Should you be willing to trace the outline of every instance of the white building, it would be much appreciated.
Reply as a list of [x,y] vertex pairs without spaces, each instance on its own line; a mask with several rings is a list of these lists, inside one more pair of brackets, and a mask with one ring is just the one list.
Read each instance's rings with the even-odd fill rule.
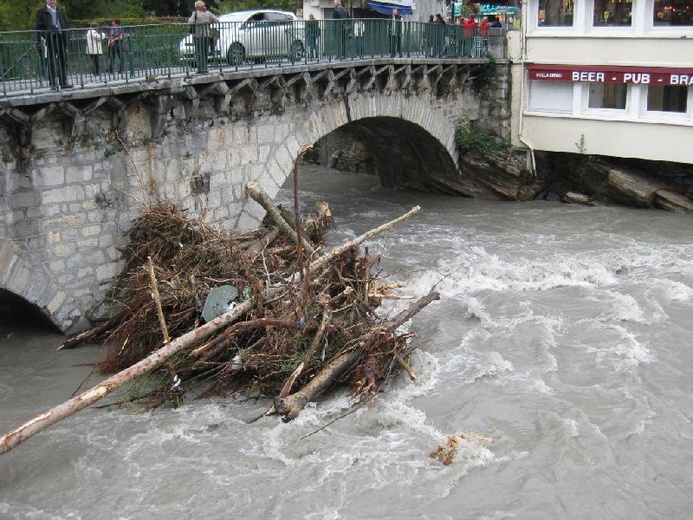
[[508,33],[509,55],[513,61],[513,144],[537,150],[693,163],[693,0],[525,0],[522,11],[522,30]]

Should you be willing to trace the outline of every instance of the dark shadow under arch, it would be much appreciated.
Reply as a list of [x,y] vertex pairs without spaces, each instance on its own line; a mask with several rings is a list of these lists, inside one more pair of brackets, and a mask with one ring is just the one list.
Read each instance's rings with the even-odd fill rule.
[[433,136],[420,126],[403,119],[391,117],[373,117],[356,120],[341,127],[336,131],[342,133],[363,144],[375,161],[376,171],[383,186],[392,188],[424,191],[447,192],[441,179],[456,179],[458,175],[456,165],[446,148]]
[[40,308],[8,290],[0,288],[0,336],[11,330],[28,329],[40,329],[61,332],[59,329],[51,320]]

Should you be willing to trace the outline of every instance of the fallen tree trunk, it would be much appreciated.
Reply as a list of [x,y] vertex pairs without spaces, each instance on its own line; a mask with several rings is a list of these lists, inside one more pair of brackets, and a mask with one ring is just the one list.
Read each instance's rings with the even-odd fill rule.
[[362,349],[354,349],[340,355],[333,360],[305,386],[293,394],[283,397],[276,397],[274,401],[274,410],[285,417],[282,419],[286,422],[293,420],[307,404],[318,397],[356,363],[362,354]]
[[5,453],[46,428],[102,399],[123,385],[157,368],[173,355],[204,339],[214,332],[234,321],[247,312],[252,308],[252,300],[247,300],[237,306],[231,311],[216,318],[210,322],[179,337],[141,361],[107,379],[89,390],[49,410],[0,437],[0,454]]

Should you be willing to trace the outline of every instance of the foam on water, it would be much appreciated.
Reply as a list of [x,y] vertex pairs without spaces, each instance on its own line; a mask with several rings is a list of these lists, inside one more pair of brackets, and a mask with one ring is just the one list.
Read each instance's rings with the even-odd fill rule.
[[600,348],[588,348],[587,352],[593,352],[597,354],[596,358],[599,363],[609,362],[615,371],[628,371],[636,368],[642,363],[651,363],[655,358],[647,345],[639,341],[635,334],[623,327],[614,324],[607,327],[605,329],[615,332],[620,339],[614,344]]

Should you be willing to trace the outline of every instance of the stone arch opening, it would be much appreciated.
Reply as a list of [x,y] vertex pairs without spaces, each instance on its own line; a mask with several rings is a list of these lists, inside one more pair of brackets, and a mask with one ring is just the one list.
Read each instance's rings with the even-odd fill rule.
[[445,179],[455,180],[458,174],[456,166],[449,152],[438,140],[422,127],[404,119],[392,117],[366,117],[343,125],[317,141],[314,146],[315,152],[307,159],[341,170],[360,171],[377,175],[384,187],[408,190],[447,192]]
[[9,241],[0,240],[0,325],[9,319],[11,324],[26,315],[34,324],[46,322],[48,326],[65,333],[78,332],[87,326],[87,322],[74,299],[47,273],[30,265],[21,251]]
[[8,290],[0,288],[0,337],[13,330],[28,328],[36,329],[49,330],[57,332],[61,332],[60,330],[42,310],[38,306],[15,294]]

